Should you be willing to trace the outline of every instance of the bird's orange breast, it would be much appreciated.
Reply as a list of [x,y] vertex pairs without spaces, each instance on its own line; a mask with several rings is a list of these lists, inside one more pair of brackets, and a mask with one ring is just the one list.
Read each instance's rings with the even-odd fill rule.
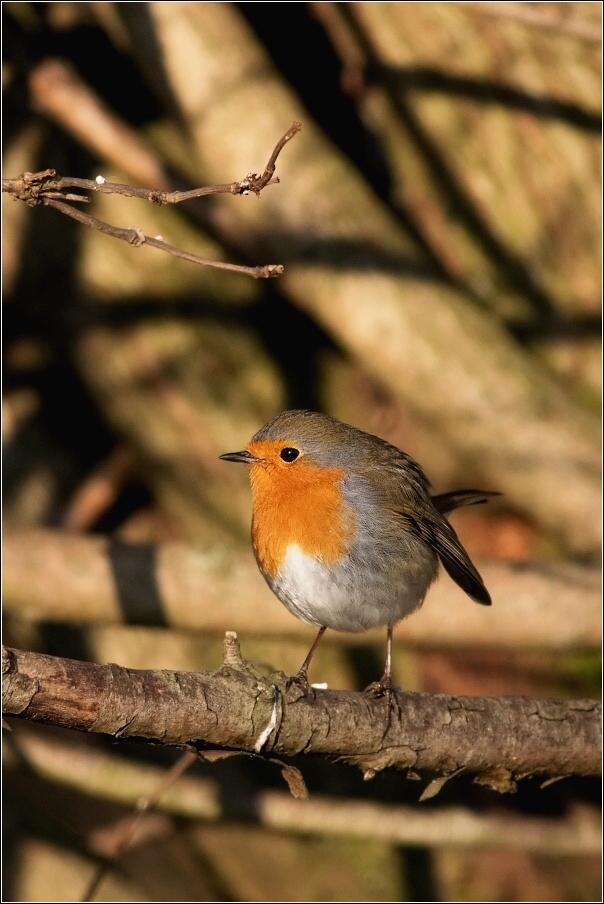
[[253,500],[252,536],[255,552],[263,570],[273,576],[278,574],[289,547],[296,544],[304,554],[312,556],[325,564],[335,564],[345,555],[356,532],[354,514],[343,498],[341,484],[347,472],[334,467],[319,467],[305,457],[288,464],[279,460],[278,453],[284,444],[269,440],[252,442],[247,449],[264,462],[249,466]]

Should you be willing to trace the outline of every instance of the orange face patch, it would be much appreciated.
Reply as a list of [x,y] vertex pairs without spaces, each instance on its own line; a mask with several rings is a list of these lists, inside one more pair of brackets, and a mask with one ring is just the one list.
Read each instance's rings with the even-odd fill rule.
[[281,449],[296,446],[295,442],[269,440],[251,441],[247,448],[250,453],[264,461],[249,466],[253,500],[252,537],[256,553],[263,569],[271,575],[278,573],[290,545],[297,545],[303,553],[314,557],[327,564],[335,564],[346,553],[355,533],[354,514],[346,504],[341,492],[341,481],[347,474],[339,468],[321,467],[302,454],[293,462],[284,462],[280,456]]

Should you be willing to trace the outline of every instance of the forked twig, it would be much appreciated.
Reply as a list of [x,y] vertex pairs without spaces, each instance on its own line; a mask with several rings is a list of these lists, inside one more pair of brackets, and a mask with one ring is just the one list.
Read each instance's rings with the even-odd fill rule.
[[282,274],[285,268],[280,264],[272,264],[256,267],[250,267],[206,259],[171,245],[160,236],[147,236],[138,227],[122,228],[114,226],[73,206],[73,203],[88,203],[90,198],[80,193],[74,193],[72,189],[141,198],[155,204],[174,204],[214,194],[225,193],[243,196],[252,192],[258,196],[266,186],[279,183],[279,178],[274,176],[277,158],[283,148],[301,129],[301,124],[296,120],[277,143],[261,175],[250,173],[241,181],[202,187],[186,191],[176,191],[170,192],[125,184],[108,182],[100,175],[95,180],[70,177],[56,177],[55,169],[48,169],[35,173],[26,172],[14,179],[2,179],[2,191],[7,193],[31,206],[41,205],[51,207],[76,220],[83,225],[127,242],[135,247],[145,244],[193,263],[247,275],[257,278],[272,278]]

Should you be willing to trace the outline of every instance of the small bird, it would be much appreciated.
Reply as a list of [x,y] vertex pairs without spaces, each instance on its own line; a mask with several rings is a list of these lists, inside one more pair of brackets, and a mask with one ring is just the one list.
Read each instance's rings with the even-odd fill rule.
[[490,606],[491,599],[481,577],[444,515],[461,506],[482,503],[499,493],[463,490],[431,496],[428,478],[415,460],[385,440],[319,413],[306,410],[288,410],[276,416],[256,433],[243,451],[221,454],[220,459],[248,464],[252,493],[252,545],[259,568],[271,589],[291,613],[319,631],[298,673],[291,680],[308,692],[308,668],[326,628],[354,633],[387,626],[387,654],[384,675],[366,689],[366,693],[391,696],[391,655],[393,626],[421,606],[428,589],[438,576],[439,560],[453,580],[476,602]]

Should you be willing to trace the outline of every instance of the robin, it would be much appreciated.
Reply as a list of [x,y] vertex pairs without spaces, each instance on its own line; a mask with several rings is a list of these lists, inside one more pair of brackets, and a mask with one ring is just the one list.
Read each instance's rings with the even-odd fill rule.
[[372,695],[391,694],[391,654],[393,626],[420,607],[429,588],[438,576],[439,560],[453,580],[476,602],[489,606],[492,601],[481,577],[444,515],[458,507],[485,502],[498,493],[464,490],[431,496],[429,480],[412,457],[380,438],[319,413],[303,410],[283,411],[261,428],[243,451],[223,454],[220,459],[248,464],[253,498],[252,543],[259,569],[273,591],[290,612],[319,631],[298,673],[291,680],[308,692],[308,667],[326,628],[355,633],[382,626],[387,627],[387,656],[383,677],[366,689]]

